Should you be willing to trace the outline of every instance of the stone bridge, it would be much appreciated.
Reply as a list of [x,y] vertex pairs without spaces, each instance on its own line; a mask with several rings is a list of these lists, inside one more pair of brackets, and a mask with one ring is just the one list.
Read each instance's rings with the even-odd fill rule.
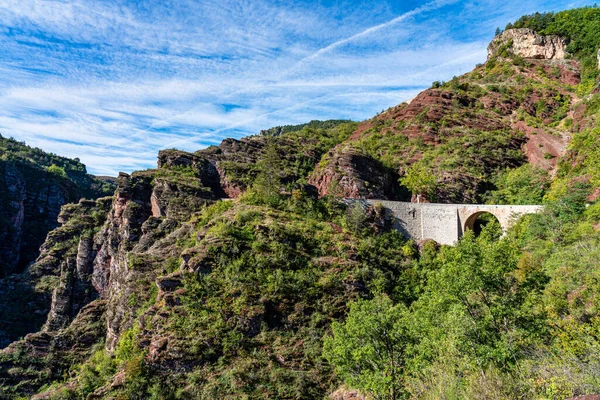
[[441,244],[453,245],[460,238],[467,229],[473,229],[475,222],[480,215],[488,213],[496,217],[504,231],[510,228],[511,224],[522,215],[540,212],[544,207],[536,205],[519,206],[511,205],[480,205],[458,204],[413,203],[379,200],[357,200],[371,205],[380,204],[387,209],[388,216],[392,219],[393,226],[407,237],[417,240],[432,239]]

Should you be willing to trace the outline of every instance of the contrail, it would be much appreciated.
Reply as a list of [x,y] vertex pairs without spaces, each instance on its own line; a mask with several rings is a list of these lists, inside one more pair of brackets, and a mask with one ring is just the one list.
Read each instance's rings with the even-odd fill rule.
[[[320,56],[346,44],[350,43],[359,38],[367,36],[403,21],[411,17],[421,13],[437,9],[457,2],[459,0],[434,0],[422,6],[407,12],[387,22],[366,29],[347,38],[339,40],[298,61],[284,76],[295,70],[300,65],[307,61],[320,57]],[[186,111],[154,122],[143,129],[136,129],[136,133],[131,136],[122,139],[122,141],[128,141],[151,131],[157,126],[163,124],[179,117],[195,111],[199,107],[194,107]],[[309,101],[297,104],[293,106],[260,115],[241,122],[236,123],[223,128],[211,131],[212,134],[219,133],[233,128],[238,127],[258,119],[287,110],[296,108],[301,105],[308,104],[317,100],[315,99]],[[166,144],[166,146],[172,146],[193,141],[195,138],[185,138]],[[233,93],[241,92],[243,90],[238,90]]]
[[[302,59],[284,75],[296,69],[297,66],[309,60],[314,59],[334,49],[349,43],[359,38],[364,37],[398,23],[406,19],[424,12],[433,10],[451,4],[455,3],[459,0],[434,0],[422,6],[401,15],[385,23],[368,28],[354,35],[331,44],[319,50],[315,53]],[[163,124],[179,117],[195,111],[198,107],[194,107],[184,112],[152,123],[145,129],[139,130],[133,135],[122,140],[130,140],[152,130],[158,125]],[[242,90],[238,90],[233,93],[237,93]],[[222,131],[218,129],[215,133]],[[263,117],[263,114],[257,118]]]
[[387,22],[374,26],[347,38],[335,42],[300,60],[297,65],[318,57],[332,50],[349,43],[357,39],[371,34],[403,21],[406,19],[424,12],[433,10],[457,2],[457,0],[435,0],[401,15]]

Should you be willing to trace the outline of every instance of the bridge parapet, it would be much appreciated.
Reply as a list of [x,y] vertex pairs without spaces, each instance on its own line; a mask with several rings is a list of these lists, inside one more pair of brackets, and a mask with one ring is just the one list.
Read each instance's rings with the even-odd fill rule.
[[460,204],[413,203],[382,200],[362,200],[348,199],[348,201],[359,201],[371,205],[380,204],[386,209],[395,229],[403,233],[406,237],[418,240],[431,239],[441,244],[451,245],[457,242],[467,229],[472,229],[478,216],[484,213],[490,213],[496,217],[504,231],[508,230],[515,220],[523,215],[540,212],[544,207],[537,205],[526,206],[510,205],[482,205]]

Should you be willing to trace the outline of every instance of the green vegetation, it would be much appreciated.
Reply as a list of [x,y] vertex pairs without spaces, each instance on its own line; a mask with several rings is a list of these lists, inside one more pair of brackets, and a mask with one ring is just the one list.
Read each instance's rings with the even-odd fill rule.
[[147,372],[143,363],[144,352],[139,346],[137,342],[138,329],[132,328],[123,333],[113,355],[101,348],[95,351],[89,359],[79,367],[79,381],[78,390],[72,390],[63,391],[59,396],[65,396],[69,399],[85,398],[113,377],[117,371],[123,370],[125,374],[124,389],[120,390],[120,395],[130,399],[148,399],[143,393],[148,383],[146,379]]
[[438,185],[437,178],[431,170],[431,168],[424,163],[416,162],[408,170],[406,175],[401,179],[401,183],[413,193],[425,194],[426,197],[431,199],[435,198],[435,191]]
[[333,336],[325,338],[324,345],[324,355],[336,368],[336,372],[352,387],[359,388],[368,393],[376,399],[388,399],[395,400],[401,398],[404,369],[407,359],[406,350],[412,339],[407,333],[411,322],[408,318],[408,312],[402,303],[396,305],[386,296],[378,296],[369,301],[360,300],[351,304],[346,322],[341,324],[335,321],[332,325]]
[[595,6],[587,7],[554,13],[540,13],[524,16],[513,24],[508,24],[506,28],[529,28],[543,35],[557,35],[566,38],[568,42],[567,51],[581,62],[582,74],[582,86],[588,94],[597,82],[598,72],[597,52],[600,48],[600,9]]
[[257,166],[258,172],[252,186],[252,192],[254,193],[268,205],[277,206],[281,198],[280,194],[282,189],[282,163],[276,148],[276,143],[269,139],[266,144],[266,149],[263,157]]
[[[348,386],[358,388],[376,398],[413,398],[430,399],[447,398],[556,399],[600,392],[598,369],[600,315],[596,297],[600,249],[600,204],[598,200],[600,165],[598,94],[583,99],[584,117],[575,122],[565,118],[569,105],[555,93],[533,103],[529,114],[521,113],[524,122],[541,128],[543,120],[565,121],[564,128],[573,130],[567,154],[559,160],[557,176],[553,178],[544,170],[529,164],[519,165],[517,153],[513,166],[497,169],[491,176],[492,188],[485,194],[487,202],[505,204],[546,204],[544,213],[523,218],[505,237],[499,238],[498,226],[489,223],[478,238],[468,232],[456,247],[423,248],[418,261],[419,287],[410,302],[382,300],[380,296],[350,304],[346,322],[332,324],[332,333],[325,340],[324,354]],[[458,154],[457,161],[472,158],[477,169],[497,144],[484,147],[486,155],[470,156],[469,142],[453,139],[453,143],[428,152],[408,169],[402,181],[409,189],[427,193],[434,182],[430,171],[445,164],[452,170],[468,169],[469,162],[453,164],[449,155]],[[531,94],[554,91],[557,85],[540,68],[535,79],[519,79],[519,85],[490,87],[504,99],[518,98],[524,102]],[[460,79],[506,80],[506,63],[497,61],[482,74],[475,73]],[[400,374],[390,383],[391,372],[378,366],[378,357],[383,354],[403,354],[402,359],[385,366],[402,365]],[[381,345],[378,339],[386,342],[385,352],[372,353],[368,344]],[[502,136],[488,132],[485,141],[493,142]],[[360,319],[379,322],[360,327]],[[475,177],[486,170],[471,169]],[[392,328],[395,318],[403,324]],[[395,334],[398,341],[384,341]],[[596,13],[596,8],[577,12]],[[529,72],[530,67],[517,65]]]
[[551,181],[548,172],[542,169],[534,167],[530,164],[526,164],[516,169],[508,169],[503,173],[499,175],[496,182],[497,189],[491,192],[488,199],[488,203],[495,204],[505,204],[528,205],[542,204],[544,196],[549,189]]
[[[43,261],[55,263],[51,273],[34,269],[36,288],[47,295],[65,282],[60,265],[66,258],[77,259],[80,238],[93,238],[103,246],[93,278],[112,280],[114,287],[65,330],[31,336],[0,355],[0,394],[47,392],[51,398],[204,399],[323,399],[341,387],[355,389],[372,399],[561,399],[600,392],[600,94],[580,96],[596,82],[587,61],[597,43],[597,8],[586,8],[569,12],[525,17],[514,24],[547,34],[567,34],[573,55],[583,62],[583,82],[579,89],[564,81],[574,64],[511,57],[507,48],[471,73],[438,83],[411,103],[397,106],[360,125],[345,121],[314,122],[296,127],[278,127],[250,138],[192,154],[169,150],[160,169],[136,173],[121,179],[115,208],[108,212],[108,198],[85,213],[82,205],[63,208],[74,217],[49,235]],[[468,231],[455,246],[440,246],[430,241],[414,243],[393,229],[382,207],[342,202],[331,194],[322,196],[307,181],[330,166],[334,178],[325,184],[352,186],[367,157],[377,161],[413,193],[438,201],[545,205],[544,212],[519,219],[509,232],[502,232],[495,218],[484,221],[482,230]],[[208,160],[214,161],[227,184],[242,193],[233,201],[219,201]],[[53,182],[73,179],[70,165],[50,157],[42,166]],[[361,157],[332,160],[336,149],[352,147]]]
[[[526,217],[501,239],[499,225],[490,222],[477,238],[470,230],[456,246],[438,248],[430,242],[417,251],[414,245],[378,221],[377,212],[354,206],[346,209],[328,197],[318,200],[301,191],[288,195],[279,193],[275,203],[258,181],[239,201],[217,202],[192,217],[194,239],[186,241],[187,253],[200,255],[192,266],[198,272],[182,274],[183,291],[176,302],[157,301],[138,317],[144,329],[135,326],[121,334],[115,353],[99,350],[77,371],[78,383],[68,395],[76,398],[108,386],[119,375],[122,383],[109,389],[111,395],[129,398],[320,398],[343,383],[377,399],[436,398],[561,398],[600,391],[597,373],[600,342],[597,337],[600,316],[596,304],[600,233],[594,226],[600,224],[600,203],[585,207],[586,197],[595,187],[567,177],[567,190],[561,188],[560,179],[548,188],[546,174],[527,166],[505,172],[498,195],[510,201],[529,201],[525,188],[534,181],[542,185],[533,196],[545,196],[546,212]],[[153,337],[168,337],[167,348],[149,359],[147,343]],[[175,270],[173,259],[164,259],[166,274]],[[137,289],[145,292],[149,281]],[[170,367],[161,373],[162,363]]]
[[[600,392],[597,356],[600,343],[597,334],[599,317],[594,294],[598,269],[600,233],[589,224],[600,222],[597,207],[581,207],[585,190],[572,188],[572,194],[556,202],[548,202],[546,213],[527,217],[506,237],[499,240],[497,228],[489,225],[478,239],[469,233],[454,247],[425,251],[419,261],[419,272],[426,278],[422,293],[404,312],[405,305],[376,297],[368,302],[360,301],[351,306],[345,324],[334,323],[332,336],[325,341],[324,356],[330,360],[346,383],[378,398],[536,398],[553,399]],[[379,366],[380,356],[397,355],[399,360],[385,362],[385,368]],[[394,366],[402,367],[395,371],[388,371]],[[384,350],[370,351],[378,346]],[[399,387],[391,392],[392,384]]]
[[[31,176],[32,178],[37,175],[39,169],[45,169],[51,174],[61,179],[67,179],[71,181],[81,190],[84,197],[91,198],[95,198],[113,194],[115,186],[109,182],[98,180],[87,174],[85,165],[81,163],[79,159],[70,159],[46,152],[38,148],[33,148],[12,138],[6,138],[0,135],[0,163],[7,163],[17,165],[22,168],[32,169]],[[26,170],[26,175],[30,173]]]
[[47,171],[51,174],[59,178],[67,178],[67,175],[64,169],[56,165],[53,164],[47,168]]
[[323,155],[335,146],[347,140],[356,128],[357,124],[353,122],[343,121],[326,121],[322,123],[313,123],[297,126],[283,131],[275,135],[266,134],[262,136],[255,136],[247,139],[256,146],[247,149],[251,153],[257,147],[261,149],[256,156],[262,161],[255,163],[249,163],[247,157],[243,157],[239,160],[234,159],[222,161],[220,165],[229,181],[236,186],[245,189],[251,186],[256,178],[264,168],[264,158],[276,158],[278,162],[277,174],[283,186],[288,190],[292,190],[296,182],[304,181],[313,170]]
[[324,121],[314,120],[306,124],[277,126],[269,129],[263,130],[260,133],[260,135],[269,136],[280,136],[287,133],[296,132],[301,131],[305,129],[320,130],[329,130],[343,124],[352,123],[348,120],[328,120]]
[[573,136],[570,148],[570,152],[561,165],[560,171],[562,176],[584,175],[589,177],[595,186],[600,186],[600,143],[598,139],[600,136],[600,127],[592,129],[586,129],[579,133]]
[[[318,200],[300,193],[280,197],[275,206],[254,205],[259,197],[258,191],[251,191],[238,202],[219,202],[205,209],[193,218],[195,241],[188,242],[188,253],[202,255],[194,265],[198,272],[182,274],[182,283],[185,290],[176,303],[157,302],[139,317],[147,330],[133,328],[122,334],[114,355],[98,350],[79,370],[75,397],[84,396],[111,383],[116,372],[124,373],[124,383],[110,390],[113,395],[129,398],[194,398],[203,399],[226,398],[320,398],[336,384],[331,369],[321,355],[322,340],[329,328],[330,320],[342,317],[348,302],[369,294],[393,291],[395,282],[404,281],[407,287],[413,287],[415,253],[399,233],[392,231],[376,234],[382,228],[370,215],[364,215],[358,225],[338,202],[327,199]],[[145,357],[147,349],[140,344],[148,341],[148,332],[168,338],[168,350],[185,349],[180,355],[172,359],[160,350],[159,357],[173,369],[166,375],[154,370]],[[393,295],[405,302],[414,294],[404,290]],[[138,290],[144,292],[153,282],[144,282]],[[269,204],[269,197],[262,198],[261,204]],[[157,318],[167,313],[169,318]]]

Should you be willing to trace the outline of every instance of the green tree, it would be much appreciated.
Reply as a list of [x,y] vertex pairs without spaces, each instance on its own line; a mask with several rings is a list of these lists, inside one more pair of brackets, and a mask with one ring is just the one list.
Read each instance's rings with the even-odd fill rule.
[[431,358],[435,352],[443,353],[448,345],[449,331],[453,331],[453,346],[470,359],[477,368],[486,369],[490,364],[505,370],[511,368],[534,338],[543,334],[544,330],[540,324],[544,318],[544,314],[531,305],[537,301],[546,279],[536,263],[525,263],[517,244],[508,238],[498,240],[494,226],[486,226],[480,236],[476,238],[472,231],[467,231],[457,246],[444,248],[437,256],[435,269],[429,273],[427,292],[413,305],[414,315],[421,325],[418,330],[425,339],[421,341],[418,352],[421,359]]
[[394,305],[388,296],[383,295],[370,300],[360,300],[351,304],[349,313],[345,323],[336,322],[332,324],[333,335],[324,339],[324,357],[335,366],[336,371],[348,385],[360,390],[376,399],[397,399],[402,397],[402,388],[405,353],[407,348],[411,341],[408,331],[410,313],[403,304]]
[[51,174],[61,178],[67,178],[67,175],[64,169],[61,167],[54,164],[50,165],[52,166],[47,167],[47,171]]
[[519,168],[508,170],[499,176],[496,182],[498,190],[492,193],[489,199],[491,203],[502,204],[529,205],[542,203],[543,198],[550,186],[550,176],[546,171],[529,164],[525,164]]
[[366,226],[367,217],[366,213],[365,206],[359,202],[355,202],[349,206],[347,211],[346,218],[347,226],[355,232],[360,233]]
[[400,183],[406,187],[412,194],[422,194],[427,196],[429,200],[433,196],[438,185],[437,179],[430,168],[422,164],[417,162],[409,168],[406,175],[400,179]]
[[281,200],[281,177],[280,177],[282,166],[281,157],[272,138],[267,141],[265,152],[263,157],[258,164],[258,168],[259,172],[252,187],[255,193],[259,196],[260,200],[271,206],[276,206]]

